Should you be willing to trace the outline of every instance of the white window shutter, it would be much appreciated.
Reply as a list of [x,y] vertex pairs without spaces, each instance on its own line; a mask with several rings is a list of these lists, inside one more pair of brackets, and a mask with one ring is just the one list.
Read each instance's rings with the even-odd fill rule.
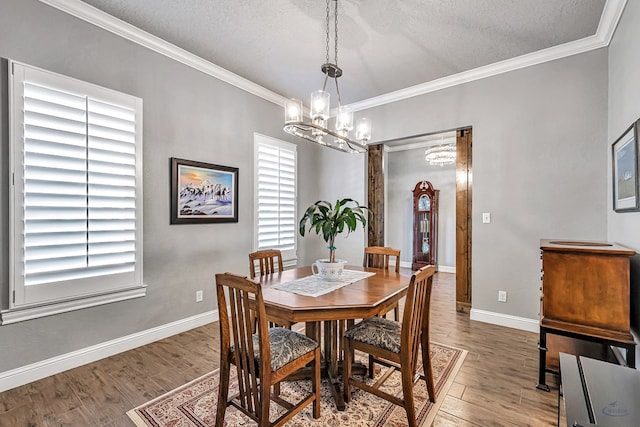
[[256,218],[256,242],[255,246],[256,250],[269,249],[278,249],[282,251],[284,260],[291,260],[296,258],[296,194],[297,154],[295,145],[256,134],[255,154]]
[[14,184],[12,188],[12,243],[11,280],[13,295],[9,308],[19,308],[52,303],[142,287],[141,180],[141,103],[140,99],[21,64],[12,62],[12,113],[11,158]]

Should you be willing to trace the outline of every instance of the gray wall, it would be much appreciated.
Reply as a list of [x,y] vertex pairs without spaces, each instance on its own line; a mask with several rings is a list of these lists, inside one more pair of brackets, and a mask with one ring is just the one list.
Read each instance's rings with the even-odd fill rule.
[[425,148],[389,152],[387,156],[388,163],[386,189],[387,190],[385,228],[385,245],[401,249],[401,262],[411,262],[413,254],[413,195],[412,191],[417,183],[424,180],[431,182],[435,189],[440,190],[439,197],[438,224],[438,266],[455,268],[455,258],[456,240],[455,236],[456,222],[456,210],[455,165],[441,166],[431,166],[424,159]]
[[[640,212],[628,213],[617,213],[612,210],[611,159],[611,145],[632,123],[640,118],[640,80],[637,75],[640,68],[640,56],[638,52],[638,42],[640,38],[640,2],[628,1],[624,13],[618,25],[609,49],[609,97],[608,136],[607,140],[602,142],[602,149],[608,153],[607,171],[608,181],[608,240],[627,246],[640,253]],[[637,338],[640,331],[640,255],[636,255],[632,260],[631,282],[632,314],[632,324]],[[637,352],[640,357],[640,348]]]
[[[247,272],[247,255],[252,249],[253,195],[253,133],[258,132],[282,139],[287,139],[281,128],[282,108],[34,0],[3,0],[0,4],[0,57],[8,58],[137,96],[144,100],[144,281],[148,288],[146,297],[0,327],[0,372],[216,309],[213,274],[224,271]],[[177,157],[239,168],[239,222],[230,224],[169,225],[169,157]],[[6,84],[2,84],[2,141],[0,155],[0,237],[2,244],[0,290],[5,306],[8,289],[8,137],[6,122]],[[300,170],[315,174],[315,164],[309,161],[309,144],[300,144],[299,148]],[[302,195],[307,192],[308,181],[302,173],[299,182]],[[204,302],[195,304],[195,290],[204,289]]]
[[[607,239],[607,158],[603,143],[607,138],[607,50],[599,49],[594,51],[503,74],[368,110],[375,127],[375,141],[388,140],[467,126],[473,126],[473,243],[472,276],[473,308],[532,319],[538,318],[540,277],[539,238]],[[497,303],[497,290],[508,290],[508,303]],[[481,212],[491,212],[492,224],[481,224]]]
[[[312,171],[300,168],[301,173],[306,175],[309,182],[308,191],[299,191],[298,209],[301,216],[306,207],[319,200],[326,200],[334,204],[336,200],[344,198],[351,198],[362,204],[367,204],[366,193],[366,156],[348,154],[325,148],[312,144],[312,156],[310,162],[315,165],[314,176],[307,175]],[[366,240],[366,234],[359,222],[357,230],[349,235],[343,234],[337,237],[335,242],[336,250],[336,257],[347,260],[349,265],[361,265],[363,257],[363,250]],[[310,264],[317,259],[328,258],[327,244],[321,238],[314,234],[308,234],[303,238],[299,238],[299,264],[304,265]]]

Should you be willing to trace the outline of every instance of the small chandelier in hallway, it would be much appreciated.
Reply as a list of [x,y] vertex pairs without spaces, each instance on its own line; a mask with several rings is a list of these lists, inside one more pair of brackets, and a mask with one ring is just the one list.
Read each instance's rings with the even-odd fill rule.
[[456,146],[453,144],[442,144],[427,148],[425,152],[425,160],[431,165],[435,165],[440,166],[449,165],[455,163],[456,159]]

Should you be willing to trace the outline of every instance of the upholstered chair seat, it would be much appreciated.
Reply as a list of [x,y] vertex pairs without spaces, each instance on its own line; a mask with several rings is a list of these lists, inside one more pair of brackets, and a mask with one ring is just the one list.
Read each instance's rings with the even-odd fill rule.
[[[275,371],[279,369],[306,354],[318,348],[318,343],[302,334],[291,330],[279,327],[275,327],[268,330],[268,334],[270,345],[271,371]],[[254,357],[256,364],[259,365],[260,361],[260,353],[259,336],[256,332],[252,337]],[[230,350],[232,354],[235,348],[232,346]]]
[[355,341],[367,344],[390,351],[394,353],[400,353],[401,343],[401,335],[402,323],[379,317],[371,317],[363,320],[352,327],[345,332],[345,337]]

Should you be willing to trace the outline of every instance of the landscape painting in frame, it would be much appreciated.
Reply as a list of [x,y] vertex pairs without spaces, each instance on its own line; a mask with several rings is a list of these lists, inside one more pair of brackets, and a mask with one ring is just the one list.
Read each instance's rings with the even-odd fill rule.
[[616,212],[636,211],[640,210],[639,184],[638,177],[638,122],[636,122],[612,145],[613,179],[613,207]]
[[175,158],[171,158],[171,224],[231,222],[238,222],[238,168],[217,165]]

